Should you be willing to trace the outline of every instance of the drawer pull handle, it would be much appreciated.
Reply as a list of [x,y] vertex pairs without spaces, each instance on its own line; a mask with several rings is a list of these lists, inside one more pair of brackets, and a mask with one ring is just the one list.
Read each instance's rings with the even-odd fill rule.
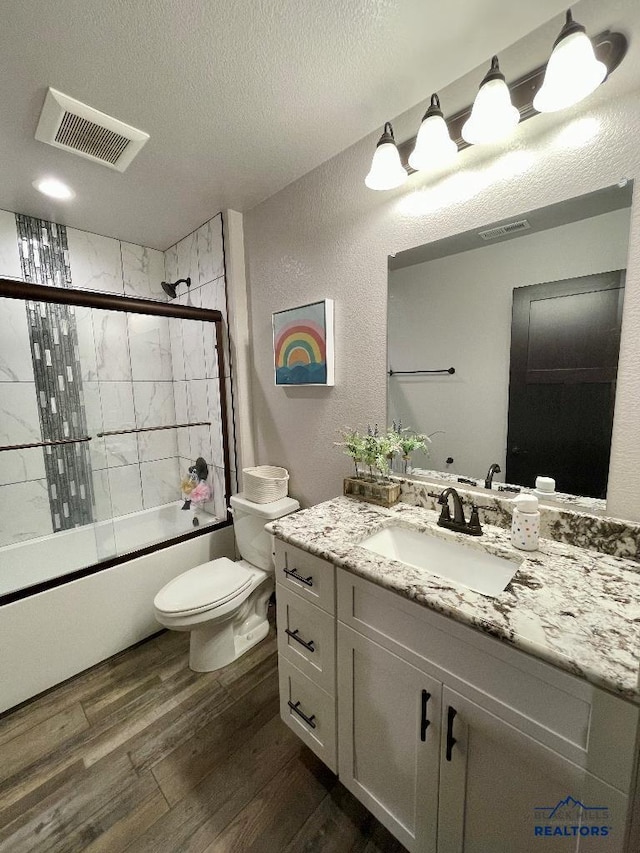
[[313,585],[313,575],[305,578],[298,574],[297,570],[294,568],[290,570],[284,568],[284,574],[310,587],[314,586]]
[[300,708],[300,702],[292,703],[289,699],[288,704],[289,708],[293,711],[307,723],[312,729],[316,729],[315,719],[315,715],[311,715],[309,718]]
[[453,735],[453,722],[458,712],[453,707],[449,706],[448,709],[447,732],[446,747],[446,759],[449,763],[452,759],[452,751],[453,747],[457,742]]
[[428,702],[431,697],[431,694],[425,690],[422,690],[422,702],[421,725],[421,741],[426,742],[426,733],[427,729],[430,724],[430,720],[427,717],[427,712]]
[[307,641],[303,640],[299,635],[299,628],[292,631],[286,627],[285,632],[289,637],[295,640],[309,651],[313,653],[315,651],[314,642],[313,640]]

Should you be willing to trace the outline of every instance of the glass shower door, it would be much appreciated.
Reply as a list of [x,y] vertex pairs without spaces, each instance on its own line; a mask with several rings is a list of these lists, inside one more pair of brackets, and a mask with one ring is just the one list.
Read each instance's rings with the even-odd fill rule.
[[229,488],[228,447],[225,443],[223,382],[219,378],[217,335],[222,323],[149,312],[114,310],[83,305],[0,298],[0,597],[142,549],[226,521],[226,494]]

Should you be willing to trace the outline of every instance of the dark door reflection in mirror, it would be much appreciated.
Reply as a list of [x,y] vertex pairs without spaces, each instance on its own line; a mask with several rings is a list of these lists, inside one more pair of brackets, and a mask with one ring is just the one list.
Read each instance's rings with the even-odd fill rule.
[[[428,457],[416,455],[412,466],[474,479],[481,485],[491,463],[497,462],[504,473],[494,476],[494,490],[505,482],[532,488],[538,475],[555,478],[557,491],[603,499],[606,494],[632,195],[630,182],[526,213],[395,255],[389,261],[388,324],[388,368],[395,372],[388,380],[388,418],[421,432],[435,433]],[[455,375],[396,375],[396,371],[428,370],[444,360],[456,367]],[[479,234],[524,219],[527,226],[485,242]]]
[[606,498],[624,288],[624,272],[617,271],[515,289],[513,293],[506,482],[533,485],[538,474],[551,471],[560,491],[602,499]]

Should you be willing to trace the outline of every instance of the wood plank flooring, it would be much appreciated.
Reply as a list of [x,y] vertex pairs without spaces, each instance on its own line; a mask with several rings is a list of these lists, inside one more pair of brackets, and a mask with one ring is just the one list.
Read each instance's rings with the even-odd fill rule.
[[402,853],[404,849],[279,720],[275,630],[268,638],[235,663],[213,674],[196,674],[188,669],[188,634],[167,632],[124,652],[0,717],[0,853],[240,853]]

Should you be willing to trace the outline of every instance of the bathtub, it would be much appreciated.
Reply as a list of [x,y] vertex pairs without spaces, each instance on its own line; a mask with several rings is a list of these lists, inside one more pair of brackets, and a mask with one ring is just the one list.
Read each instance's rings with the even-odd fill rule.
[[[0,581],[5,592],[34,587],[15,600],[10,593],[0,608],[0,713],[30,698],[161,630],[154,617],[153,598],[168,581],[190,568],[221,556],[235,559],[235,543],[232,525],[210,516],[200,515],[199,534],[171,544],[161,543],[148,553],[137,553],[155,540],[181,536],[192,530],[192,512],[182,512],[180,502],[71,530],[0,548]],[[109,558],[105,568],[65,581],[64,577],[102,558]],[[132,552],[129,559],[120,557],[115,566],[113,556],[116,549],[120,555]]]
[[[180,536],[193,530],[194,512],[181,510],[182,502],[176,502],[100,522],[0,547],[0,597],[59,578],[113,557],[137,551],[147,546]],[[201,527],[218,523],[222,520],[207,513],[198,511],[196,516]]]

